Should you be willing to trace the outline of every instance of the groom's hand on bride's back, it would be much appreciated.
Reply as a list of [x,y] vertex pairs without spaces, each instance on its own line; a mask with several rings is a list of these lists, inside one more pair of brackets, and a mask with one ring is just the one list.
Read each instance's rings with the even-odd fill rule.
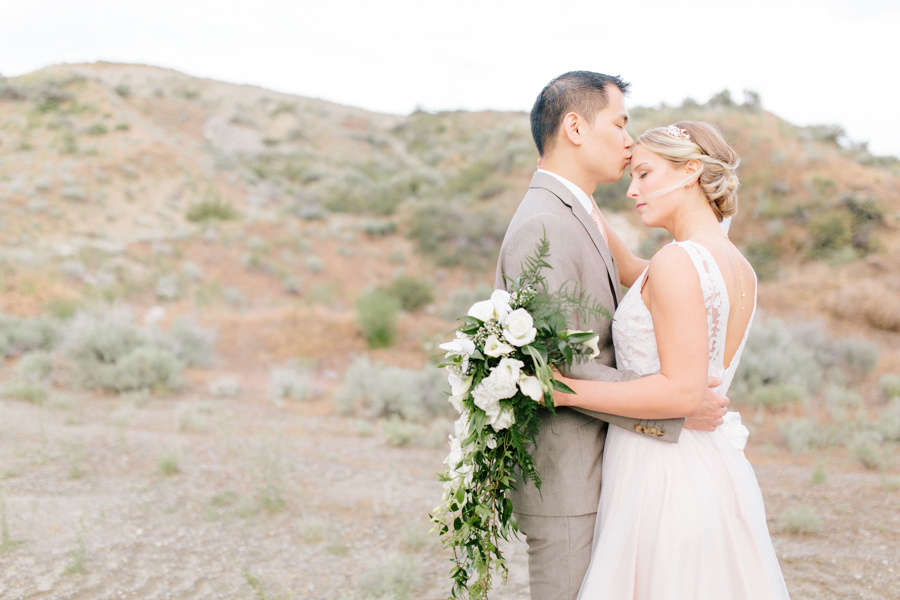
[[686,418],[684,428],[705,431],[714,431],[716,427],[724,422],[723,418],[730,402],[728,398],[713,391],[713,388],[718,387],[722,382],[721,378],[709,377],[708,386],[703,403],[699,411],[696,415]]

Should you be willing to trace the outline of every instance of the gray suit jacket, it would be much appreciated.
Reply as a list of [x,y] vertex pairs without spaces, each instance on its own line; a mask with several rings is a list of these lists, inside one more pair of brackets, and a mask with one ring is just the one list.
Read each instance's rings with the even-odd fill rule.
[[[547,261],[553,267],[544,274],[552,291],[568,283],[570,289],[576,284],[614,313],[621,298],[621,287],[617,266],[605,241],[583,206],[563,184],[551,175],[539,172],[534,175],[528,191],[512,219],[501,247],[495,284],[497,289],[507,289],[508,282],[503,275],[514,278],[520,273],[522,260],[534,254],[537,243],[545,232],[550,242],[550,256]],[[543,483],[540,491],[531,483],[518,482],[516,491],[512,495],[514,510],[522,514],[541,516],[571,516],[595,513],[599,503],[602,457],[608,423],[675,443],[683,426],[684,419],[651,421],[639,420],[563,407],[553,415],[544,409],[535,448],[530,449]],[[573,329],[592,330],[600,336],[600,356],[595,360],[575,366],[569,376],[581,379],[612,381],[623,381],[637,378],[632,372],[617,371],[610,322],[570,323]]]

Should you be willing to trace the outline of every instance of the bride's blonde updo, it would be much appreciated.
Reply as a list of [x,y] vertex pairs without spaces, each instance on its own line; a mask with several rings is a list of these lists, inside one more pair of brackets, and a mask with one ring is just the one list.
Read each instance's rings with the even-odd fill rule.
[[[701,161],[701,171],[698,181],[719,221],[736,213],[738,206],[737,190],[740,184],[737,173],[740,159],[716,126],[708,123],[683,121],[667,127],[660,127],[649,130],[638,138],[637,144],[642,144],[649,150],[663,157],[679,167],[695,159]],[[687,133],[690,139],[686,139],[679,129]]]

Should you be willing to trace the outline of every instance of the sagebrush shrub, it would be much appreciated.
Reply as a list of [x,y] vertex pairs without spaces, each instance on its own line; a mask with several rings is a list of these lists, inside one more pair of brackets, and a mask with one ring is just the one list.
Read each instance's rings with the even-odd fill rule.
[[295,365],[272,367],[270,372],[269,385],[269,398],[274,401],[279,401],[287,398],[297,401],[306,401],[314,395],[314,387],[310,371]]
[[808,452],[812,449],[822,447],[827,444],[827,433],[820,424],[811,418],[802,418],[800,419],[789,419],[780,423],[778,429],[781,436],[790,450],[794,454],[802,454]]
[[345,373],[342,387],[332,397],[341,413],[348,414],[359,411],[372,418],[398,416],[411,421],[430,422],[435,416],[448,415],[453,412],[448,401],[449,391],[445,373],[429,365],[420,371],[371,362],[367,357],[361,356],[354,360]]
[[0,315],[0,353],[4,356],[14,356],[24,353],[37,350],[52,350],[59,342],[62,336],[61,327],[58,323],[44,318],[23,318],[7,315]]
[[894,450],[891,446],[884,444],[884,437],[877,431],[866,430],[855,432],[847,443],[847,448],[849,456],[863,465],[866,469],[883,471],[894,465]]
[[835,349],[838,356],[841,361],[848,369],[857,374],[864,375],[872,371],[878,362],[879,352],[877,344],[865,339],[857,338],[846,338],[837,340],[835,344]]
[[85,387],[118,392],[143,389],[172,390],[180,387],[183,364],[179,353],[192,365],[209,356],[209,340],[206,333],[188,324],[176,324],[170,332],[163,333],[157,332],[149,333],[136,325],[127,311],[113,307],[113,309],[80,312],[71,322],[61,349],[64,357],[68,359],[75,382]]
[[53,356],[50,352],[38,351],[31,352],[22,357],[16,368],[17,375],[24,381],[39,382],[47,378],[53,370]]
[[783,410],[796,403],[801,402],[807,397],[806,392],[802,387],[795,384],[777,384],[773,385],[766,385],[755,390],[750,397],[751,404],[757,407],[774,410]]
[[781,529],[790,533],[798,534],[817,533],[821,527],[821,518],[813,507],[806,506],[800,506],[787,509],[779,516],[779,524]]
[[113,369],[106,369],[106,377],[101,385],[107,390],[119,392],[131,390],[149,389],[163,391],[175,390],[182,385],[181,374],[182,367],[177,357],[167,349],[156,347],[141,347],[134,350],[117,362]]
[[413,275],[401,275],[390,282],[386,287],[386,291],[398,300],[403,310],[409,311],[413,311],[423,307],[434,301],[434,285],[432,280],[427,278]]
[[821,386],[823,374],[823,357],[819,353],[820,344],[811,344],[779,320],[771,320],[766,323],[756,325],[750,332],[733,384],[733,388],[737,394],[751,394],[758,389],[768,386],[787,385],[801,389],[807,394],[812,394]]
[[363,332],[370,348],[380,348],[392,346],[397,336],[397,317],[401,306],[398,300],[384,291],[376,289],[360,296],[356,303],[357,313],[357,321]]
[[900,399],[900,376],[892,374],[886,374],[879,378],[879,387],[886,397]]
[[172,325],[168,331],[161,335],[160,345],[167,348],[188,367],[200,367],[209,365],[212,357],[215,338],[214,330],[204,328],[192,322],[186,318],[179,318]]

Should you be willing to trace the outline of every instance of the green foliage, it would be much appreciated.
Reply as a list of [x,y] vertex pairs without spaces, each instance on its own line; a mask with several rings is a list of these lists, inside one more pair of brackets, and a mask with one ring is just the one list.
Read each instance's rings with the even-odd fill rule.
[[856,431],[847,443],[848,455],[863,465],[866,469],[884,471],[893,466],[895,460],[893,447],[885,444],[883,436],[876,431],[864,431]]
[[507,223],[497,212],[487,207],[468,209],[459,204],[443,202],[430,201],[417,204],[411,211],[408,224],[407,235],[415,241],[420,251],[433,258],[438,265],[445,266],[456,265],[462,262],[466,266],[474,268],[483,266],[486,260],[495,260],[497,250],[505,234]]
[[789,419],[779,424],[779,433],[792,453],[796,455],[806,453],[813,449],[824,447],[828,444],[828,436],[822,425],[812,418],[802,418],[800,419]]
[[75,546],[70,553],[71,562],[63,572],[63,575],[82,574],[88,574],[85,563],[86,547],[84,539],[85,531],[84,517],[82,517],[79,523],[79,529],[76,535],[76,542]]
[[376,564],[359,575],[356,580],[356,585],[363,598],[377,600],[410,600],[412,595],[421,584],[421,562],[417,557],[400,553],[391,556],[381,564]]
[[610,184],[598,186],[592,196],[601,210],[610,210],[614,212],[634,210],[635,202],[627,197],[627,192],[631,181],[629,177],[624,177],[617,182]]
[[74,316],[78,311],[81,306],[80,300],[64,298],[54,298],[47,304],[46,311],[52,317],[59,320],[67,320]]
[[[6,509],[6,504],[3,498],[0,496],[0,554],[3,554],[12,552],[25,542],[13,539],[10,533],[8,525]],[[2,80],[0,80],[0,84],[2,84]]]
[[846,338],[836,341],[835,348],[838,356],[841,362],[852,372],[859,375],[864,375],[872,371],[875,367],[878,361],[879,353],[878,345],[868,340],[860,338]]
[[187,219],[192,222],[205,223],[217,221],[226,221],[238,219],[240,215],[231,204],[223,201],[217,195],[201,202],[191,205],[188,209],[185,215]]
[[366,234],[373,237],[384,237],[392,234],[397,231],[397,223],[392,220],[369,219],[362,224],[362,231]]
[[778,276],[779,268],[778,262],[779,256],[779,251],[777,246],[772,242],[767,240],[765,241],[750,241],[744,250],[744,255],[753,267],[760,281],[764,281],[774,279]]
[[384,291],[376,289],[361,295],[356,304],[357,312],[357,322],[362,329],[370,348],[379,348],[392,346],[397,336],[397,316],[401,306],[398,300]]
[[885,396],[889,398],[900,399],[900,376],[892,374],[886,374],[879,378],[878,385]]
[[731,389],[738,396],[747,395],[762,387],[778,385],[793,385],[808,394],[813,394],[821,387],[825,368],[830,365],[827,353],[828,341],[823,332],[815,327],[790,327],[780,321],[774,319],[764,323],[756,323],[750,333]]
[[427,278],[411,275],[403,275],[394,279],[386,286],[385,291],[399,301],[402,309],[408,311],[413,311],[423,307],[434,301],[434,285],[432,280]]
[[192,340],[178,327],[171,339],[164,334],[151,335],[135,325],[127,313],[117,310],[80,313],[70,324],[66,340],[62,348],[62,353],[74,367],[73,374],[77,383],[85,387],[118,392],[143,389],[166,390],[177,389],[181,383],[182,362],[171,348],[183,353],[187,360],[192,361],[205,352],[197,352],[197,339],[189,345],[185,340]]
[[12,381],[4,384],[0,389],[0,395],[6,397],[24,401],[33,404],[43,404],[47,397],[46,389],[42,384],[25,381]]
[[172,476],[177,474],[181,471],[178,457],[173,453],[167,451],[159,454],[157,462],[157,466],[159,473],[165,476]]
[[0,314],[0,356],[12,356],[36,350],[51,350],[57,345],[61,338],[61,329],[57,323],[43,318],[21,318],[13,316]]
[[827,258],[845,248],[851,247],[853,236],[853,216],[848,210],[839,208],[829,210],[811,219],[807,226],[807,233],[809,237],[809,253],[812,258],[819,259]]
[[40,382],[48,378],[53,369],[53,357],[51,353],[42,351],[35,351],[27,354],[23,356],[16,368],[17,375],[22,381],[36,382]]
[[100,122],[97,122],[88,127],[86,131],[88,135],[97,137],[98,136],[106,135],[109,131],[106,125]]
[[806,506],[799,506],[784,510],[779,517],[779,525],[782,530],[794,534],[815,534],[821,529],[821,518],[813,507]]
[[306,401],[312,397],[314,388],[310,371],[294,364],[272,368],[270,373],[269,386],[269,396],[270,400],[277,402],[287,398],[297,401]]
[[345,373],[341,388],[332,396],[335,404],[342,414],[362,413],[370,419],[396,416],[408,421],[429,423],[436,417],[452,414],[447,398],[450,390],[445,377],[436,369],[428,365],[421,371],[371,362],[365,355],[356,358]]
[[105,381],[105,388],[118,392],[130,390],[151,389],[161,391],[175,390],[182,385],[181,371],[182,367],[176,356],[166,349],[155,347],[142,347],[134,350],[122,358],[111,372],[111,377]]
[[423,433],[423,427],[416,423],[405,421],[398,417],[393,417],[382,422],[382,431],[389,446],[397,447],[406,446],[416,438]]
[[169,350],[188,367],[204,367],[209,365],[212,359],[215,336],[215,332],[198,325],[186,317],[176,319],[169,330],[159,336],[159,344]]
[[795,384],[775,384],[761,387],[754,390],[750,398],[751,404],[756,407],[773,410],[784,410],[796,403],[801,402],[806,399],[806,393],[803,388]]

